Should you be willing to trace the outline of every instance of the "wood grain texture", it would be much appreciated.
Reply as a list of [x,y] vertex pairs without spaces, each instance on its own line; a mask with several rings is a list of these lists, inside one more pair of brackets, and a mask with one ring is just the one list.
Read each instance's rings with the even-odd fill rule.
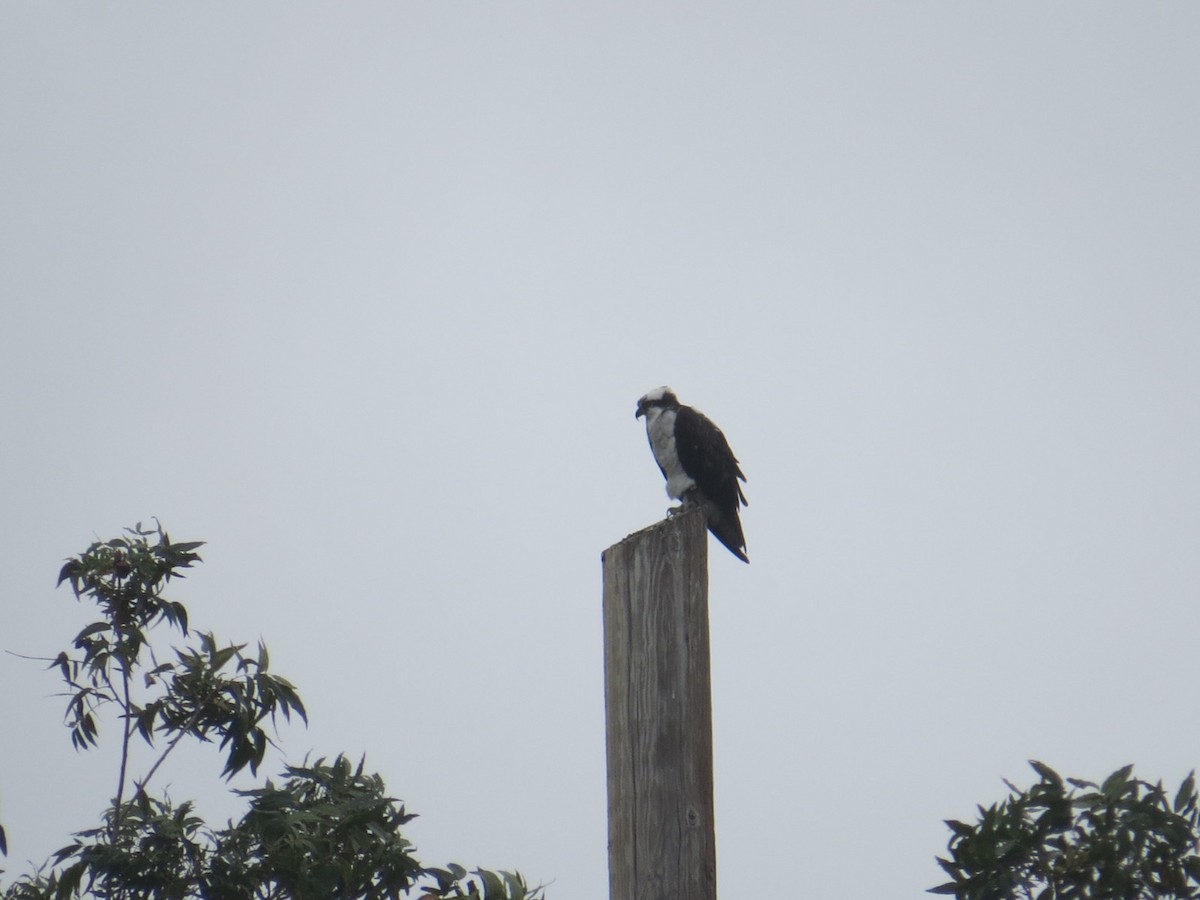
[[698,510],[666,520],[609,548],[603,555],[605,671],[608,776],[610,900],[716,900],[715,834],[713,816],[711,699],[707,588],[707,535],[704,515]]

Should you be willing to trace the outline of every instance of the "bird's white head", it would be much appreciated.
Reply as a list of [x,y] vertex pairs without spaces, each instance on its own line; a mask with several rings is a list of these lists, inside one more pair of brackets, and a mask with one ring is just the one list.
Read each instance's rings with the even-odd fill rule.
[[639,399],[635,418],[648,414],[650,410],[656,409],[660,410],[676,408],[680,405],[677,397],[669,386],[661,386],[649,392]]

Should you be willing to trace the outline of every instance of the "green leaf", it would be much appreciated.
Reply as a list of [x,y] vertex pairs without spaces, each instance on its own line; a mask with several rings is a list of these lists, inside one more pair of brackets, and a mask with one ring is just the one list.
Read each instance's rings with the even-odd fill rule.
[[[56,586],[62,585],[63,581],[70,579],[74,585],[81,568],[79,559],[70,559],[61,567]],[[75,593],[79,593],[77,587]]]
[[926,893],[946,895],[957,895],[959,891],[959,885],[953,882],[949,882],[933,888],[927,889]]
[[960,877],[960,867],[956,863],[941,857],[936,857],[936,860],[939,865],[947,874],[956,879]]
[[1200,885],[1200,858],[1194,856],[1190,856],[1184,859],[1182,865],[1187,874],[1190,879]]
[[957,820],[944,820],[945,824],[958,835],[962,836],[974,833],[975,829],[971,826]]
[[60,652],[51,664],[50,668],[57,667],[60,669],[63,679],[68,682],[72,681],[71,672],[71,661],[65,652]]
[[112,630],[112,624],[106,621],[102,621],[91,624],[79,632],[75,639],[77,647],[80,642],[93,635],[103,632]]
[[505,892],[504,884],[500,877],[496,873],[485,870],[476,870],[475,874],[483,884],[485,898],[497,897],[500,898],[504,896]]
[[1113,798],[1122,793],[1129,781],[1129,777],[1132,771],[1132,765],[1126,765],[1106,778],[1101,787],[1101,791],[1107,798]]
[[214,671],[218,671],[223,668],[233,657],[237,655],[244,645],[230,645],[210,655],[210,665]]
[[1174,812],[1183,813],[1196,804],[1195,774],[1194,769],[1187,777],[1181,785],[1175,797],[1173,805]]
[[1057,788],[1061,790],[1063,786],[1062,778],[1053,769],[1037,760],[1029,760],[1029,764],[1043,780],[1053,783]]

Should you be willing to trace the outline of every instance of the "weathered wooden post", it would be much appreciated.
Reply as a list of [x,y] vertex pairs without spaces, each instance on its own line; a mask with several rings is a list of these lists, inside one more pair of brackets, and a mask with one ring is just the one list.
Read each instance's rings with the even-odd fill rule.
[[603,601],[607,738],[610,900],[716,900],[716,867],[713,804],[711,694],[707,586],[707,540],[705,516],[699,509],[676,516],[626,538],[603,553]]

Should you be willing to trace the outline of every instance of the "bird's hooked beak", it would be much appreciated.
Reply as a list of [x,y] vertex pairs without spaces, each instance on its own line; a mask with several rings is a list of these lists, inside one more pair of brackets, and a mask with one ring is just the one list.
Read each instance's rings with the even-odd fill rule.
[[643,400],[639,400],[636,411],[635,415],[635,419],[643,416],[646,412],[646,407]]

